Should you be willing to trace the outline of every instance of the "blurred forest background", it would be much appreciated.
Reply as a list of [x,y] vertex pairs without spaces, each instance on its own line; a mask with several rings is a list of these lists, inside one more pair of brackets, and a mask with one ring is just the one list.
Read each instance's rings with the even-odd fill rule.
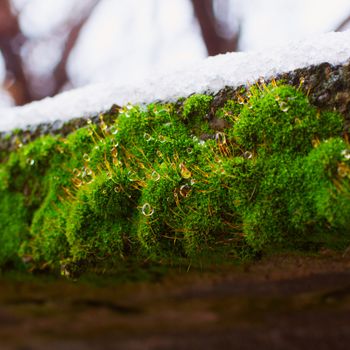
[[49,96],[74,87],[110,80],[122,84],[145,78],[155,70],[160,71],[178,67],[210,55],[234,51],[261,49],[287,40],[321,32],[350,29],[350,2],[346,0],[255,0],[0,0],[0,106],[20,105]]

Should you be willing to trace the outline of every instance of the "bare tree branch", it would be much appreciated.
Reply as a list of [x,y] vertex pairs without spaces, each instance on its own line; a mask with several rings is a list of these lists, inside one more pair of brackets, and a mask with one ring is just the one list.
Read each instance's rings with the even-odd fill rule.
[[84,8],[84,12],[74,18],[67,21],[62,27],[69,28],[69,33],[67,37],[61,57],[52,75],[52,79],[54,85],[52,90],[39,95],[37,91],[33,90],[33,86],[29,83],[29,78],[33,78],[25,70],[25,65],[20,55],[21,47],[29,40],[23,36],[18,22],[18,18],[16,14],[12,13],[11,8],[10,0],[1,0],[0,9],[0,49],[4,58],[7,75],[7,80],[5,83],[5,87],[15,101],[16,105],[21,105],[32,101],[39,98],[46,97],[48,94],[53,95],[59,92],[62,88],[69,80],[66,68],[69,56],[79,37],[81,30],[91,15],[93,11],[99,2],[99,0],[90,0]]
[[72,26],[64,47],[60,61],[56,67],[53,74],[55,82],[55,86],[53,91],[53,95],[59,92],[69,80],[67,69],[67,62],[71,52],[75,45],[79,37],[81,30],[86,23],[90,17],[93,11],[99,2],[99,0],[92,0],[88,6],[86,7],[85,12],[81,17],[79,21]]
[[191,0],[193,7],[195,15],[196,16],[200,26],[203,39],[207,49],[208,54],[210,56],[228,52],[236,51],[238,47],[239,31],[235,33],[229,38],[222,37],[217,30],[218,27],[214,12],[213,4],[213,0]]
[[343,20],[335,30],[337,32],[344,30],[350,23],[350,14],[348,17]]
[[16,104],[19,105],[32,101],[32,96],[29,89],[27,79],[24,71],[20,54],[20,48],[25,40],[19,26],[17,16],[12,13],[9,0],[3,0],[3,1],[0,7],[0,49],[4,59],[6,72],[6,81],[7,89],[12,96]]

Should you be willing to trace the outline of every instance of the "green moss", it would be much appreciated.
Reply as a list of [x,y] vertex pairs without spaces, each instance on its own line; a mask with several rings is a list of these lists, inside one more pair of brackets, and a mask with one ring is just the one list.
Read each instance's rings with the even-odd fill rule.
[[13,193],[5,191],[0,191],[0,267],[4,267],[7,265],[18,265],[20,262],[18,252],[22,241],[28,238],[28,231],[27,220],[28,212],[25,207],[25,196],[19,193]]
[[338,135],[341,131],[343,122],[338,114],[329,112],[320,114],[315,108],[311,106],[306,97],[300,92],[289,86],[271,86],[262,91],[253,87],[251,96],[242,110],[238,119],[234,127],[234,131],[238,144],[245,149],[262,154],[285,153],[289,153],[294,155],[305,154],[311,150],[313,139],[324,139],[334,135]]
[[195,94],[186,99],[183,105],[183,119],[185,120],[189,120],[193,118],[198,118],[203,119],[209,112],[210,105],[212,101],[212,97],[207,95]]
[[[152,104],[146,107],[128,106],[100,118],[97,124],[90,123],[65,137],[43,136],[26,145],[21,145],[0,163],[0,244],[0,265],[21,261],[19,256],[31,261],[29,268],[49,269],[66,273],[138,263],[145,261],[162,262],[207,260],[217,253],[221,260],[244,257],[273,249],[298,248],[328,246],[344,248],[349,241],[350,185],[350,152],[348,143],[340,137],[343,121],[341,116],[334,112],[321,112],[310,105],[306,96],[289,86],[272,84],[268,86],[255,86],[236,100],[229,100],[215,112],[215,119],[223,119],[227,122],[220,132],[210,129],[213,121],[212,96],[193,95],[180,104]],[[205,141],[200,139],[202,134],[212,135]]]
[[326,220],[329,225],[334,228],[339,229],[345,233],[350,231],[350,222],[349,218],[350,208],[349,194],[350,176],[350,156],[349,145],[343,140],[339,138],[333,138],[319,144],[307,157],[306,171],[309,182],[309,190],[312,195],[318,219]]
[[180,119],[186,123],[193,134],[197,135],[197,136],[203,133],[207,133],[211,131],[208,123],[211,103],[213,99],[213,97],[207,95],[199,94],[194,94],[186,99],[184,102]]

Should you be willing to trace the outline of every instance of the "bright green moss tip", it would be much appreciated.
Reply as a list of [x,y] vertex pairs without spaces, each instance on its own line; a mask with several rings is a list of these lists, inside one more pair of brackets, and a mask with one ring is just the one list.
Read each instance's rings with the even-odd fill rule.
[[[344,121],[338,113],[317,110],[301,92],[289,86],[272,84],[268,86],[254,86],[242,98],[227,101],[220,109],[214,110],[212,96],[194,95],[177,104],[152,104],[146,107],[128,106],[121,108],[108,124],[101,115],[97,124],[91,123],[65,137],[43,136],[4,157],[0,166],[0,265],[4,267],[25,261],[29,269],[47,269],[67,274],[100,268],[104,270],[132,262],[155,261],[169,263],[181,260],[209,259],[215,254],[231,260],[266,250],[284,248],[301,249],[324,246],[345,248],[349,244],[350,190],[350,146],[341,136]],[[217,124],[219,119],[225,119],[218,132]]]

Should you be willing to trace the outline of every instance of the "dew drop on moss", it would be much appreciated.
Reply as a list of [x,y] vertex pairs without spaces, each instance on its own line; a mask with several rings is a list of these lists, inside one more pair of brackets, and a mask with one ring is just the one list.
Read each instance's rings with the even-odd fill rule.
[[116,135],[119,131],[117,127],[113,125],[110,127],[110,132],[112,135]]
[[346,149],[342,151],[341,154],[345,159],[346,160],[350,160],[350,150]]
[[73,170],[73,174],[78,177],[82,174],[81,173],[79,169],[75,168]]
[[192,175],[190,171],[188,169],[184,164],[185,163],[181,163],[179,166],[181,174],[181,176],[185,179],[189,179]]
[[147,142],[151,141],[151,135],[147,133],[144,133],[143,138],[144,136],[145,141]]
[[88,154],[86,152],[83,156],[83,159],[87,162],[91,161],[90,160],[90,158]]
[[179,190],[181,196],[184,197],[188,197],[188,195],[189,195],[191,191],[191,187],[189,185],[185,184],[186,185],[182,185],[180,188],[180,192]]
[[243,157],[247,159],[251,159],[252,157],[252,153],[250,151],[246,151],[243,153]]
[[281,110],[282,111],[286,113],[289,109],[289,107],[287,103],[282,101],[282,102],[279,103],[279,106]]
[[35,164],[35,160],[31,158],[27,158],[26,161],[27,164],[31,166],[33,166]]
[[158,138],[158,140],[162,143],[163,143],[167,140],[166,139],[163,135],[159,135]]
[[155,171],[153,171],[151,175],[151,176],[154,181],[158,181],[160,178],[160,174]]
[[142,214],[147,217],[152,216],[154,212],[154,210],[150,205],[149,203],[145,203],[142,207]]

